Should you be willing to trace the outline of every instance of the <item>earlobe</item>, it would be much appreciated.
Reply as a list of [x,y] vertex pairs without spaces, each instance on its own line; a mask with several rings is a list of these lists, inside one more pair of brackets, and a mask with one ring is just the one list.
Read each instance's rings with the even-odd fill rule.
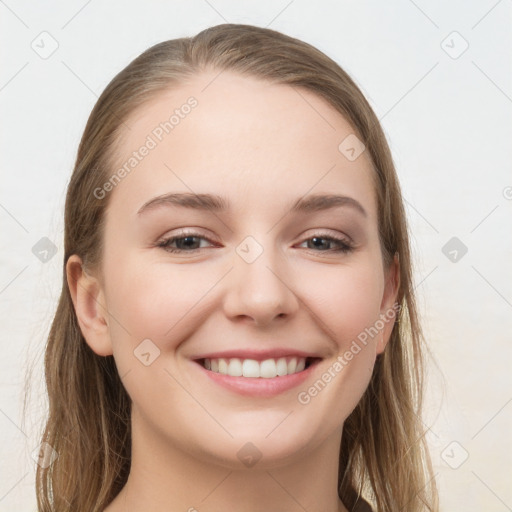
[[400,267],[398,253],[395,253],[394,258],[387,271],[384,292],[380,312],[380,319],[384,325],[381,331],[381,335],[378,340],[376,350],[377,354],[383,353],[391,337],[391,334],[395,323],[398,310],[396,301],[400,287]]
[[77,318],[82,334],[90,348],[97,354],[102,356],[113,355],[112,347],[108,325],[108,315],[103,291],[97,278],[87,273],[83,267],[81,259],[78,255],[71,255],[66,264],[66,271],[67,281]]

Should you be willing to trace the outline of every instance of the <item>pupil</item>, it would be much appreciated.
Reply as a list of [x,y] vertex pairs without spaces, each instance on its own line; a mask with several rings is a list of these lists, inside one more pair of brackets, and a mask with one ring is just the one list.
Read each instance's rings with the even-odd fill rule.
[[314,237],[310,240],[312,240],[314,244],[317,248],[321,246],[322,244],[317,245],[315,242],[316,241],[326,240],[320,237]]
[[[182,239],[177,240],[177,243],[178,247],[181,243],[185,248],[191,248],[191,245],[194,245],[194,241],[193,241],[195,237],[193,236],[185,236],[187,237],[182,237]],[[188,240],[188,244],[187,242]]]

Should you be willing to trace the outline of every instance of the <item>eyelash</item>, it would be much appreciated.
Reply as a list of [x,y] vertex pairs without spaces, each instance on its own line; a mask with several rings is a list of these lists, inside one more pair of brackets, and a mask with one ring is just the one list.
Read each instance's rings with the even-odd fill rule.
[[[170,245],[178,240],[182,240],[186,238],[198,238],[213,243],[211,240],[197,233],[184,233],[179,236],[175,236],[164,239],[158,242],[156,245],[171,253],[194,253],[202,249],[201,247],[189,250],[175,248],[171,248]],[[346,254],[351,252],[354,250],[354,246],[347,239],[334,237],[323,233],[319,233],[308,238],[301,243],[317,238],[315,239],[320,239],[338,243],[340,247],[337,249],[331,249],[318,251],[314,251],[314,249],[308,249],[314,252],[325,253],[341,253]]]

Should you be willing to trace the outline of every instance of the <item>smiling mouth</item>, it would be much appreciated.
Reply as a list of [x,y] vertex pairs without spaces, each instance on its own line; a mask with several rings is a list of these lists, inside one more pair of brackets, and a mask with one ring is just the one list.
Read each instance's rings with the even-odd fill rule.
[[278,358],[271,358],[260,361],[253,359],[229,358],[207,358],[199,359],[195,361],[208,371],[232,377],[239,377],[269,379],[291,375],[303,372],[313,365],[318,363],[321,359],[316,357],[282,357]]

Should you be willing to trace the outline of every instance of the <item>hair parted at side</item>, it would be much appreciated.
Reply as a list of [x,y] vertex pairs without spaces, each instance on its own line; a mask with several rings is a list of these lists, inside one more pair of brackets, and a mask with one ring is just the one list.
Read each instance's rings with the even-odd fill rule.
[[80,255],[86,269],[99,270],[101,265],[105,216],[109,198],[99,199],[92,193],[112,176],[115,151],[124,122],[132,112],[157,95],[206,70],[228,71],[313,92],[345,117],[364,144],[373,168],[383,262],[387,266],[398,253],[400,265],[399,316],[384,354],[378,356],[370,383],[361,400],[344,424],[339,460],[339,497],[350,511],[361,497],[373,504],[375,512],[399,512],[438,511],[437,491],[421,417],[423,390],[424,359],[427,352],[418,318],[412,282],[411,258],[407,224],[399,185],[389,147],[377,117],[356,84],[340,66],[313,46],[273,30],[240,24],[224,24],[206,29],[194,37],[174,39],[157,44],[145,51],[113,78],[99,98],[90,115],[79,146],[75,166],[67,189],[65,216],[63,286],[45,351],[45,377],[49,402],[48,415],[41,441],[49,444],[59,456],[48,468],[37,467],[36,487],[38,512],[102,512],[123,487],[129,474],[131,455],[130,400],[123,386],[113,358],[96,355],[85,342],[78,324],[66,278],[66,263],[72,254]]

